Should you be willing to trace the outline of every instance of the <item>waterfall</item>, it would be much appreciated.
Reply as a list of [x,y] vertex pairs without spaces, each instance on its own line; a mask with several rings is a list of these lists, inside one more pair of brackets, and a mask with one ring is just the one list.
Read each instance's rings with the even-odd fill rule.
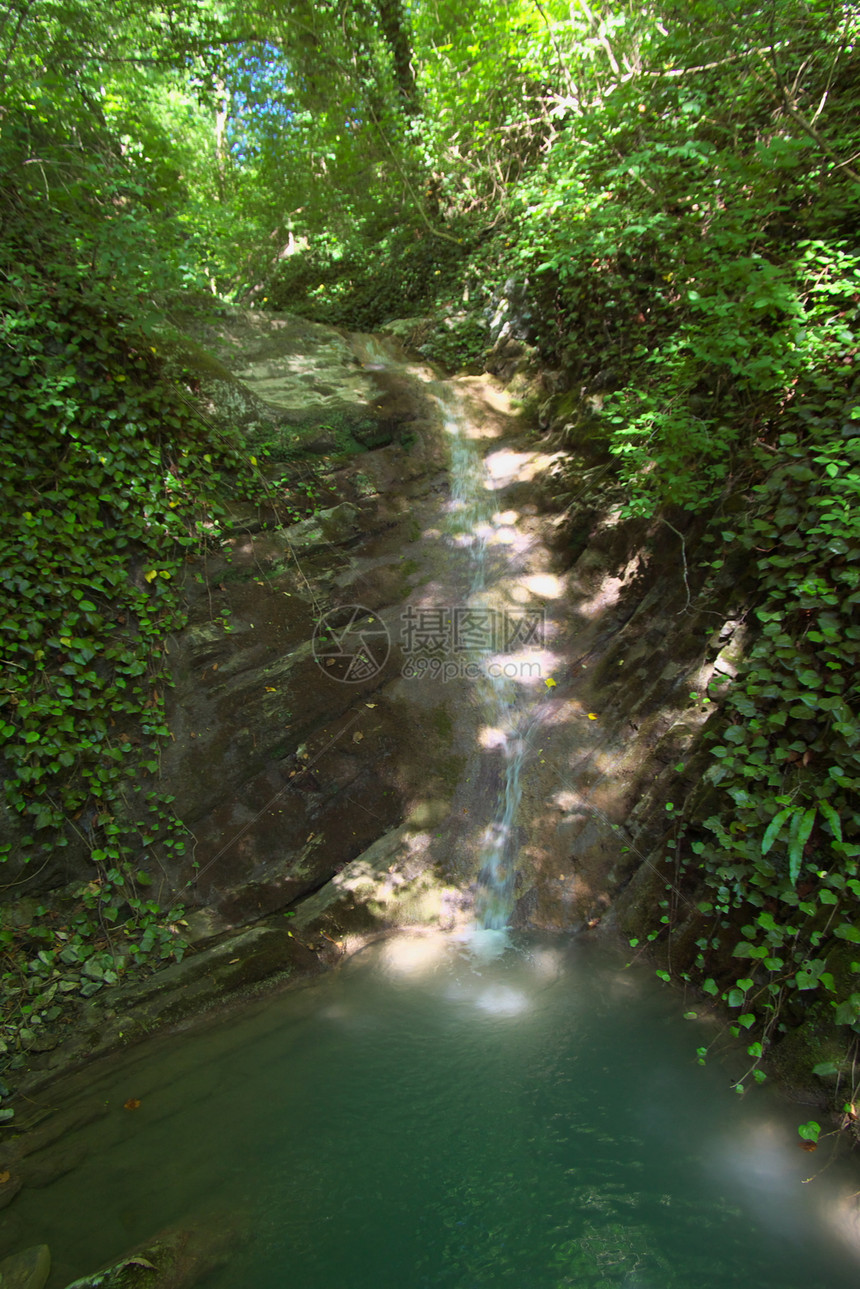
[[[515,823],[522,793],[521,774],[528,744],[521,690],[511,678],[491,675],[487,668],[494,651],[476,648],[471,657],[482,664],[482,677],[476,681],[479,705],[486,718],[486,724],[498,732],[498,745],[504,758],[503,777],[493,820],[485,830],[480,845],[480,865],[475,905],[478,926],[489,930],[507,928],[514,906],[516,874],[516,848]],[[481,454],[466,432],[466,418],[460,399],[442,386],[434,394],[441,409],[451,448],[451,469],[450,534],[455,545],[467,549],[471,571],[466,607],[499,613],[493,603],[490,562],[493,553],[492,538],[498,522],[493,518],[496,510]]]

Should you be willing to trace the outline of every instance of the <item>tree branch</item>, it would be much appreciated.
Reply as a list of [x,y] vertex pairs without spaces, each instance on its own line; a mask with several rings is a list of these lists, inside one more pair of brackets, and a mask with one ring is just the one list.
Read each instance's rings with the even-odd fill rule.
[[850,167],[846,161],[842,161],[834,149],[817,129],[798,109],[791,101],[791,97],[774,64],[763,57],[762,61],[775,80],[783,109],[788,117],[792,120],[815,142],[818,147],[833,163],[835,168],[843,168],[852,181],[860,185],[860,173]]

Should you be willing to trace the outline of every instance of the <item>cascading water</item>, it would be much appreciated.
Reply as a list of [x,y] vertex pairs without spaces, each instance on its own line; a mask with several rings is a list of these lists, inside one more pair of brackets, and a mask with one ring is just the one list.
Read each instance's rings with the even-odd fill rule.
[[[516,873],[516,818],[522,794],[521,776],[528,745],[527,714],[521,689],[510,676],[491,674],[487,667],[493,651],[475,650],[472,657],[481,664],[482,675],[476,683],[479,707],[485,712],[487,725],[497,731],[497,745],[504,758],[504,771],[494,818],[481,839],[481,859],[475,905],[478,927],[497,930],[508,927],[514,904]],[[456,546],[467,549],[472,567],[466,603],[469,608],[493,612],[491,556],[496,525],[492,493],[481,455],[468,435],[466,418],[461,402],[447,389],[438,389],[435,396],[443,413],[445,428],[451,442],[451,536]]]

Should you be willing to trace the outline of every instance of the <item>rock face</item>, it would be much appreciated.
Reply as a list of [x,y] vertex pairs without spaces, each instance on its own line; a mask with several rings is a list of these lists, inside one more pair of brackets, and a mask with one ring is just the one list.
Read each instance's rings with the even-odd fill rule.
[[[309,438],[314,449],[348,440],[354,455],[334,459],[326,482],[333,501],[297,523],[271,522],[263,532],[257,515],[234,516],[235,536],[223,557],[188,577],[191,623],[170,645],[175,685],[170,723],[173,739],[162,761],[162,777],[176,797],[175,810],[194,836],[193,860],[168,871],[170,882],[193,905],[208,908],[203,939],[280,911],[323,885],[404,816],[405,803],[438,775],[426,741],[415,737],[415,722],[387,692],[399,669],[398,622],[403,602],[429,572],[422,531],[433,522],[445,484],[445,454],[438,414],[418,381],[384,367],[375,343],[294,319],[237,313],[199,323],[197,333],[243,378],[261,418],[251,432],[259,435],[264,411],[277,446]],[[351,604],[368,611],[391,642],[385,660],[344,683],[318,656],[326,646],[313,638],[325,614]],[[192,931],[205,923],[191,916]]]
[[[396,342],[341,334],[294,318],[225,311],[185,323],[243,383],[285,442],[295,430],[315,446],[394,435],[394,440],[333,463],[329,504],[308,519],[262,531],[254,516],[241,516],[228,560],[210,561],[201,582],[188,578],[193,621],[174,643],[173,741],[162,758],[162,773],[194,838],[193,863],[168,871],[172,885],[202,911],[188,918],[199,943],[262,918],[296,910],[295,932],[336,943],[402,922],[449,923],[467,910],[480,862],[480,835],[493,823],[502,772],[499,753],[483,751],[474,687],[459,678],[408,684],[403,676],[403,615],[415,609],[453,605],[469,591],[468,563],[445,519],[448,492],[445,399],[431,372],[405,366]],[[614,518],[588,424],[582,442],[581,505],[559,521],[555,493],[577,450],[552,451],[518,425],[501,385],[485,376],[453,382],[474,438],[490,463],[489,489],[497,506],[493,538],[511,553],[492,574],[496,605],[528,604],[545,612],[549,641],[546,701],[538,713],[538,744],[526,757],[518,817],[518,922],[549,927],[581,926],[599,919],[638,863],[654,799],[672,779],[667,767],[691,744],[705,714],[688,699],[706,661],[706,641],[693,636],[670,656],[660,651],[684,590],[682,579],[656,579],[653,534]],[[345,684],[313,639],[327,613],[353,605],[368,611],[391,645],[384,660]],[[678,563],[671,534],[663,533],[667,568]]]
[[[249,445],[307,495],[306,513],[283,512],[278,503],[233,512],[231,534],[218,554],[189,559],[184,580],[189,624],[167,643],[174,684],[158,786],[171,793],[188,835],[185,855],[160,861],[153,895],[163,907],[184,906],[181,933],[191,946],[183,964],[95,997],[72,1042],[33,1061],[43,1077],[85,1056],[271,978],[306,974],[377,933],[405,924],[450,927],[472,916],[475,885],[506,794],[506,755],[486,689],[464,674],[455,648],[441,640],[416,670],[407,624],[435,619],[443,634],[475,585],[474,543],[481,545],[487,603],[495,614],[540,613],[547,637],[524,691],[531,715],[523,738],[520,795],[508,823],[508,862],[516,871],[516,925],[570,929],[596,924],[664,834],[666,801],[706,712],[690,698],[714,668],[731,666],[732,633],[711,640],[694,626],[677,629],[685,590],[676,534],[619,522],[589,418],[579,434],[565,405],[544,438],[515,416],[509,392],[490,375],[439,382],[432,371],[408,364],[396,341],[341,333],[290,317],[212,307],[174,318],[186,335],[168,342],[198,377],[198,395],[214,422],[241,427]],[[467,472],[486,460],[478,510],[449,479],[454,413],[475,449]]]

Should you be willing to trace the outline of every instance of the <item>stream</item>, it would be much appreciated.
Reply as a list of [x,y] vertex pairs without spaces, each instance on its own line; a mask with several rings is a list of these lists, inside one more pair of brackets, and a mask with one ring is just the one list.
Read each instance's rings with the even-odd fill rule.
[[[626,963],[614,949],[581,937],[510,931],[514,903],[522,772],[545,694],[543,679],[488,662],[518,656],[510,638],[487,649],[478,634],[461,659],[479,664],[473,694],[483,746],[496,758],[495,803],[479,843],[474,927],[393,935],[375,941],[316,983],[278,993],[176,1036],[156,1039],[78,1075],[76,1098],[93,1109],[94,1121],[65,1136],[58,1149],[71,1161],[68,1173],[42,1189],[25,1189],[5,1215],[4,1251],[44,1242],[52,1248],[54,1289],[128,1253],[168,1227],[194,1224],[227,1252],[201,1282],[209,1289],[306,1289],[332,1283],[351,1289],[499,1286],[533,1289],[850,1289],[860,1274],[860,1223],[856,1172],[826,1138],[814,1155],[800,1150],[796,1126],[810,1116],[805,1107],[789,1109],[766,1087],[741,1100],[730,1088],[740,1055],[699,1065],[695,1053],[719,1035],[704,1012],[682,1021],[679,995],[658,985],[649,966]],[[444,538],[464,554],[462,611],[472,626],[516,604],[517,559],[454,394],[441,385],[433,388],[451,444],[452,486]]]

